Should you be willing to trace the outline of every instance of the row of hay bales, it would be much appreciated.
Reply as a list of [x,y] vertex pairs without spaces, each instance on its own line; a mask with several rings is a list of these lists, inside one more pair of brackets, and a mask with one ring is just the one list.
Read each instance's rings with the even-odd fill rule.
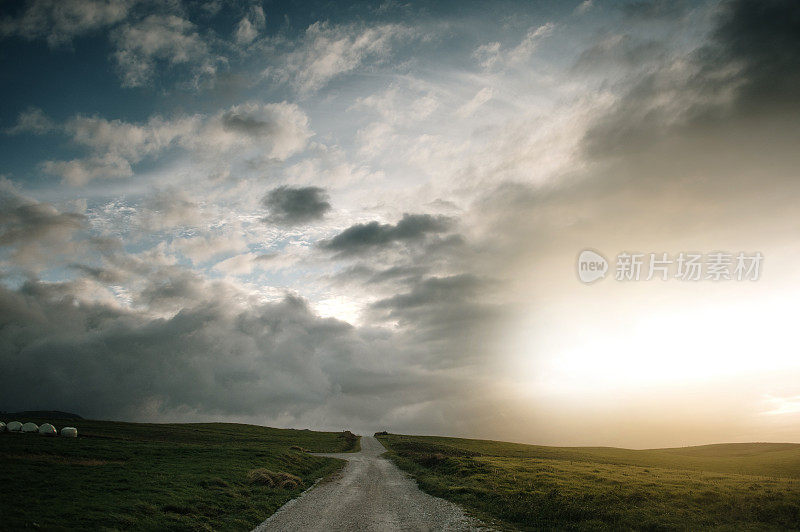
[[[17,433],[36,433],[49,436],[55,436],[59,434],[55,426],[49,423],[45,423],[40,426],[32,422],[22,423],[18,421],[12,421],[6,424],[0,420],[0,432],[7,431]],[[77,437],[77,429],[74,427],[63,427],[60,432],[61,437],[69,437],[73,438]]]

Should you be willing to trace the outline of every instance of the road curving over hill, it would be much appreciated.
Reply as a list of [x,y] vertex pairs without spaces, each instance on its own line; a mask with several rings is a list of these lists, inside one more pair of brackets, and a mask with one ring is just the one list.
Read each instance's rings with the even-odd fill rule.
[[361,441],[361,451],[357,453],[342,453],[321,455],[349,460],[347,465],[330,479],[305,492],[299,497],[290,501],[254,530],[258,532],[275,531],[328,531],[332,530],[385,531],[395,530],[444,531],[489,530],[486,526],[465,514],[459,506],[421,491],[413,480],[398,469],[394,464],[379,456],[386,450],[374,437],[362,436]]

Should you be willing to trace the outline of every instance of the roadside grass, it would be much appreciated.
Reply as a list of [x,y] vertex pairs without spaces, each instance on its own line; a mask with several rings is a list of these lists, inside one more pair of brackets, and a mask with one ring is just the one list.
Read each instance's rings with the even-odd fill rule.
[[[265,519],[283,504],[319,479],[341,468],[345,461],[311,455],[292,446],[315,452],[345,452],[354,450],[359,441],[347,433],[319,432],[222,423],[175,424],[144,424],[82,420],[56,421],[57,428],[66,425],[76,426],[80,436],[76,439],[25,434],[0,433],[0,490],[2,529],[44,528],[50,530],[66,529],[209,530],[249,530]],[[273,471],[292,481],[273,484],[254,482],[247,476],[257,469]],[[47,420],[25,420],[40,423]]]
[[424,491],[460,504],[486,520],[519,529],[596,530],[610,529],[655,530],[768,530],[800,528],[800,445],[763,443],[714,445],[674,449],[634,450],[611,448],[561,448],[466,439],[388,434],[376,436],[389,450],[387,454],[397,465],[414,476]]

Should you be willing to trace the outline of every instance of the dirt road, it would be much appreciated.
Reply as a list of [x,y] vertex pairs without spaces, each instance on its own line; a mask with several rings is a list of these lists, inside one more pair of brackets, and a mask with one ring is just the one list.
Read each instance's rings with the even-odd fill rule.
[[444,500],[428,495],[419,490],[414,480],[409,478],[388,460],[378,457],[386,449],[373,437],[362,436],[361,441],[362,450],[358,453],[327,454],[323,455],[349,460],[344,469],[329,481],[321,483],[285,505],[254,530],[258,532],[273,531],[328,531],[332,530],[377,531],[404,530],[437,531],[487,530],[481,523],[465,515],[459,506]]

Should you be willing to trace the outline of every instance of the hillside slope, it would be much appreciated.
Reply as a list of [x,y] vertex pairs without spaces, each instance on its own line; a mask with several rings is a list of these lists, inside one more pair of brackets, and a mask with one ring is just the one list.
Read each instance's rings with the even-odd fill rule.
[[[304,430],[288,430],[237,424],[145,424],[81,420],[70,420],[68,424],[78,428],[79,438],[42,437],[36,434],[0,433],[0,498],[3,502],[3,529],[35,528],[110,529],[180,529],[249,530],[318,479],[340,468],[343,461],[311,455],[304,451],[343,452],[358,446],[357,438],[348,433],[315,432]],[[294,475],[300,479],[271,487],[268,478],[261,475],[251,481],[250,472],[260,468]],[[19,419],[41,423],[44,419]]]
[[800,445],[763,443],[714,445],[668,449],[632,450],[612,448],[549,447],[480,440],[387,434],[377,436],[390,451],[388,455],[396,464],[414,476],[423,490],[461,504],[484,518],[522,529],[711,529],[800,529]]

